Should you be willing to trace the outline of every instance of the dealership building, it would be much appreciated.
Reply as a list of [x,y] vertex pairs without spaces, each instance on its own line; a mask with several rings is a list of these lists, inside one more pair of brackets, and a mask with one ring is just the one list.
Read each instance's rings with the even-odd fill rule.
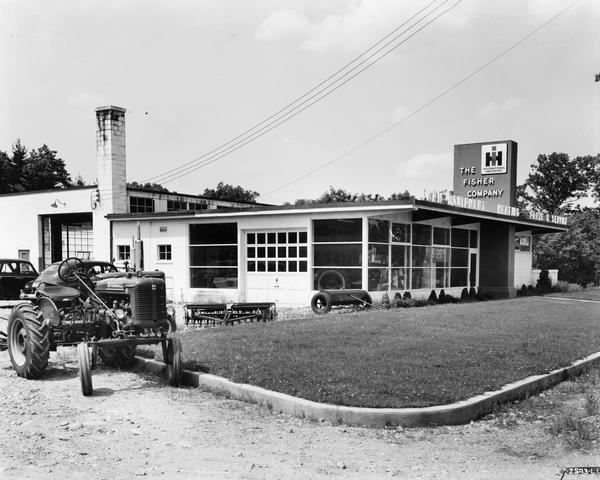
[[306,306],[315,292],[322,289],[365,289],[377,300],[382,294],[410,291],[412,296],[427,295],[434,289],[459,295],[463,288],[473,286],[496,297],[514,297],[517,286],[535,284],[531,255],[532,236],[566,230],[566,220],[562,217],[520,212],[516,207],[516,178],[517,144],[511,140],[455,145],[453,196],[430,192],[423,199],[300,206],[275,206],[218,201],[193,195],[168,194],[131,189],[126,187],[125,109],[113,106],[96,108],[98,185],[78,188],[0,195],[0,218],[4,225],[11,225],[11,234],[0,237],[0,256],[28,258],[41,268],[71,256],[132,263],[135,251],[142,251],[144,268],[164,270],[172,301],[201,302],[273,301],[282,306]]

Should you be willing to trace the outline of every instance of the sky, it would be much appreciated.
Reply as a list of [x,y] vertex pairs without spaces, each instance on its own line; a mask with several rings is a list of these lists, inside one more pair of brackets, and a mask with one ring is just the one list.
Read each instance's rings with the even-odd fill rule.
[[[388,195],[395,192],[451,189],[454,144],[512,139],[519,144],[517,183],[523,183],[539,153],[565,152],[572,156],[600,153],[600,83],[593,80],[600,71],[600,0],[582,0],[525,40],[517,43],[574,2],[570,0],[203,0],[101,0],[0,0],[0,150],[9,151],[18,137],[29,149],[47,144],[65,161],[68,172],[93,184],[96,178],[95,107],[109,104],[126,108],[127,181],[154,181],[181,193],[198,194],[222,181],[260,192],[259,202],[275,204],[319,196],[331,186],[352,192]],[[440,13],[456,5],[418,32],[409,30],[398,38],[403,43],[339,88],[283,124],[229,154],[184,175],[164,175],[207,154],[267,118],[306,93],[420,11]],[[480,69],[515,44],[514,48]]]

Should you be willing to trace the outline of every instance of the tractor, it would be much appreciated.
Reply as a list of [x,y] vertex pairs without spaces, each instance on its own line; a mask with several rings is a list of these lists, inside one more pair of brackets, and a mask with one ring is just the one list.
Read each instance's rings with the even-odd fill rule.
[[182,372],[181,341],[170,333],[175,329],[175,309],[171,306],[167,307],[164,273],[157,271],[109,272],[91,276],[79,258],[69,258],[61,262],[57,272],[59,281],[53,283],[39,283],[34,293],[22,295],[24,301],[13,307],[8,319],[7,334],[0,333],[9,352],[11,363],[18,376],[29,379],[39,378],[47,368],[50,351],[56,351],[59,346],[77,346],[81,388],[84,396],[92,395],[93,388],[91,372],[99,359],[107,366],[129,367],[134,363],[137,345],[161,344],[168,383],[174,387],[180,384]]

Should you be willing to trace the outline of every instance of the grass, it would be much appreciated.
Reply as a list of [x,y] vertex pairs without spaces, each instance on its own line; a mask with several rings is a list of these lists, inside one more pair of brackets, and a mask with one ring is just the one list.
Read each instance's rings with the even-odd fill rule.
[[181,334],[186,369],[206,371],[237,381],[321,402],[368,407],[416,407],[450,403],[473,396],[534,374],[541,374],[570,364],[575,360],[600,350],[600,324],[597,319],[598,308],[594,304],[529,297],[512,300],[438,306],[418,309],[404,309],[328,315],[297,320],[188,331]]

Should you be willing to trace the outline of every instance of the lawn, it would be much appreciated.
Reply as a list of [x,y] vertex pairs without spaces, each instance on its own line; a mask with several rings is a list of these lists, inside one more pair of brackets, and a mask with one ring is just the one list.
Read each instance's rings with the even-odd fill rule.
[[429,307],[328,315],[303,319],[180,332],[186,369],[205,371],[228,378],[236,382],[246,383],[320,402],[367,407],[416,407],[452,403],[502,386],[530,375],[545,373],[600,350],[600,304],[549,299],[540,297],[529,297],[511,300],[441,305]]

